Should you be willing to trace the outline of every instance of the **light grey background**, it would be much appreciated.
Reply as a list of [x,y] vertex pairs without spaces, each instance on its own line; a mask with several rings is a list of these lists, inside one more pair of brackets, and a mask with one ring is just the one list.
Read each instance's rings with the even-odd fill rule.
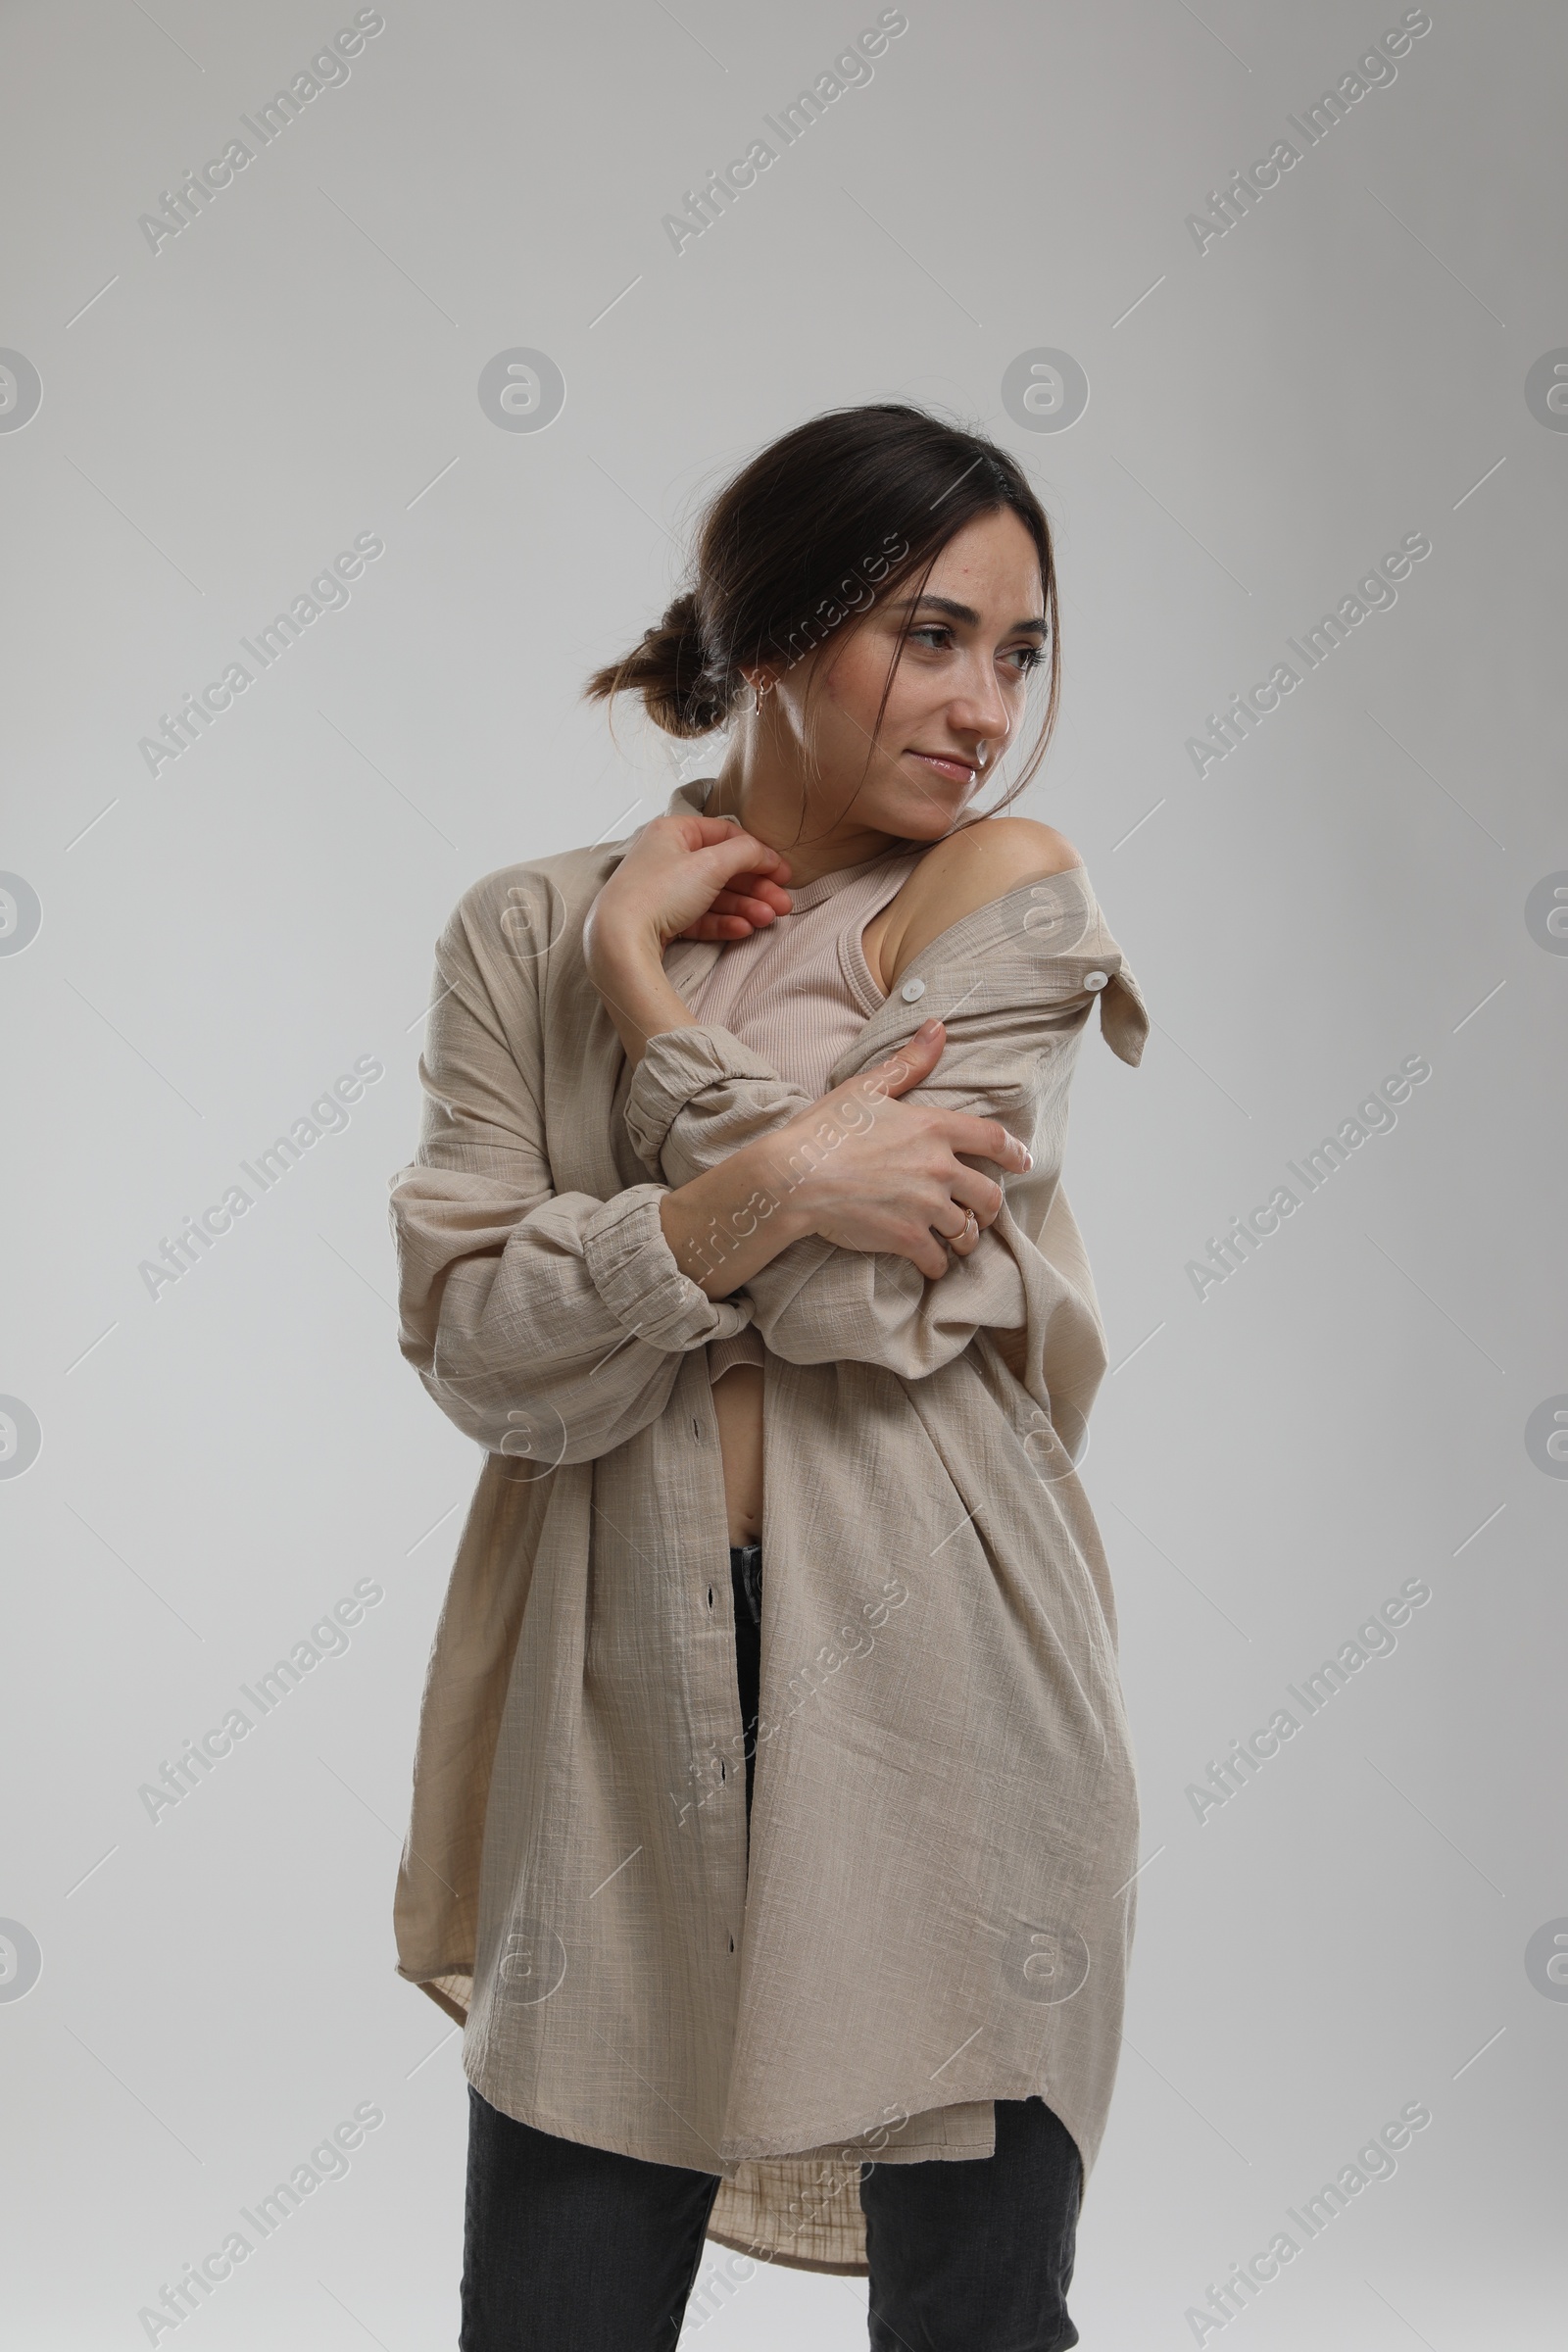
[[[42,407],[0,444],[5,521],[4,866],[38,894],[42,929],[0,965],[9,1142],[0,1388],[37,1415],[43,1450],[0,1491],[7,1566],[1,1913],[37,1938],[39,1981],[0,2012],[6,2089],[7,2340],[63,2351],[147,2341],[138,2314],[364,2101],[385,2124],[177,2332],[215,2348],[454,2342],[466,2122],[459,2036],[394,1971],[390,1912],[422,1668],[476,1457],[396,1354],[385,1183],[416,1142],[416,1058],[435,934],[462,889],[490,867],[628,830],[712,763],[580,707],[578,684],[662,608],[700,497],[764,440],[830,405],[907,396],[984,422],[1027,464],[1058,526],[1067,697],[1056,748],[1023,805],[1077,842],[1156,1023],[1140,1072],[1086,1044],[1067,1166],[1112,1345],[1085,1474],[1115,1570],[1148,1854],[1121,2081],[1082,2222],[1073,2312],[1094,2352],[1191,2344],[1189,2312],[1410,2101],[1432,2124],[1220,2336],[1275,2351],[1559,2342],[1561,2002],[1526,1975],[1529,1938],[1568,1913],[1560,1788],[1562,1532],[1568,1487],[1526,1453],[1526,1420],[1568,1387],[1561,1293],[1561,1016],[1568,960],[1525,922],[1531,889],[1568,864],[1556,683],[1568,439],[1526,407],[1526,371],[1568,341],[1560,190],[1564,21],[1545,7],[1433,4],[1431,29],[1239,224],[1200,253],[1186,219],[1402,18],[1397,5],[933,5],[711,229],[676,255],[661,220],[878,17],[875,7],[629,0],[583,12],[387,0],[384,29],[192,225],[152,252],[137,219],[307,65],[352,8],[39,0],[4,10],[5,291],[0,339],[39,371]],[[1200,1301],[1186,1265],[1410,1054],[1433,1075],[1246,1266]],[[361,1055],[385,1064],[350,1116],[155,1302],[137,1267]],[[1432,1599],[1240,1795],[1200,1823],[1186,1789],[1411,1577]],[[1433,552],[1241,748],[1198,776],[1187,740],[1411,532]],[[137,1792],[364,1577],[385,1592],[351,1638],[156,1826]],[[150,775],[137,744],[363,532],[386,552],[180,759]],[[863,2345],[865,2283],[778,2272],[688,2319],[705,2349]],[[485,364],[516,347],[548,354],[567,390],[547,431],[500,431],[477,399]],[[1069,431],[1026,430],[1002,405],[1008,364],[1041,347],[1075,358],[1091,399]]]

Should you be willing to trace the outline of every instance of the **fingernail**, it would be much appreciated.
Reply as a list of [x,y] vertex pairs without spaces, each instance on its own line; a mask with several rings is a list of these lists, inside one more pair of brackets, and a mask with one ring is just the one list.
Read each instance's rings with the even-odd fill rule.
[[937,1018],[933,1016],[926,1019],[920,1026],[918,1034],[922,1036],[928,1036],[935,1033],[940,1024]]

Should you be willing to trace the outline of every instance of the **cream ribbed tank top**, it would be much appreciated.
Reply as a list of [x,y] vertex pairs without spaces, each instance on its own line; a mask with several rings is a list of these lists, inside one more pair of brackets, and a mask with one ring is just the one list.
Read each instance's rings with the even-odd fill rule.
[[[783,1078],[816,1098],[826,1091],[828,1072],[886,999],[866,964],[861,942],[864,928],[901,889],[929,844],[891,851],[791,889],[792,912],[746,939],[724,943],[706,976],[685,994],[689,1007],[700,1022],[722,1026],[767,1059]],[[766,1351],[759,1335],[750,1327],[728,1339],[709,1343],[708,1355],[711,1382],[737,1362],[764,1363]]]

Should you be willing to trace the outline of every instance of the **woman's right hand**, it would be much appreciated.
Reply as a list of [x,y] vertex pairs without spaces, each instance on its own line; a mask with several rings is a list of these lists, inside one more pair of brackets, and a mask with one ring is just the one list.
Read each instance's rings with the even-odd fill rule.
[[692,1014],[663,970],[663,952],[674,937],[721,942],[748,937],[791,910],[788,861],[736,824],[690,812],[655,818],[641,828],[588,908],[581,935],[585,967],[619,1036],[630,1065],[636,1067],[652,1035],[691,1024]]
[[690,811],[652,818],[633,835],[631,845],[596,895],[584,922],[583,941],[586,965],[597,986],[606,976],[612,986],[638,968],[658,971],[665,946],[676,937],[724,942],[748,937],[791,911],[788,860],[735,823]]
[[1000,1185],[967,1163],[968,1158],[984,1158],[1018,1174],[1033,1166],[1032,1154],[1000,1121],[898,1100],[929,1076],[946,1046],[945,1026],[932,1019],[891,1056],[841,1085],[769,1138],[779,1191],[804,1228],[843,1248],[906,1256],[928,1279],[942,1276],[954,1256],[967,1256],[1000,1212],[1004,1196]]

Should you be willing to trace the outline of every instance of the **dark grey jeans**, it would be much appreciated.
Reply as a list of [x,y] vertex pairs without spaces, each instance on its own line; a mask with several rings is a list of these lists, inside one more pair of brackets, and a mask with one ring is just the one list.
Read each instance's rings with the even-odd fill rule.
[[[499,2112],[470,2084],[461,2352],[674,2352],[720,2177],[645,2161],[557,2137]],[[859,2186],[869,2268],[869,2342],[873,2352],[1063,2352],[1081,2340],[1067,2310],[1083,2179],[1078,2149],[1066,2128],[1040,2098],[996,2101],[996,2151],[992,2158],[862,2166]],[[752,1799],[760,1642],[760,1557],[758,1545],[732,1548],[739,1690],[747,1738],[747,1811]]]

